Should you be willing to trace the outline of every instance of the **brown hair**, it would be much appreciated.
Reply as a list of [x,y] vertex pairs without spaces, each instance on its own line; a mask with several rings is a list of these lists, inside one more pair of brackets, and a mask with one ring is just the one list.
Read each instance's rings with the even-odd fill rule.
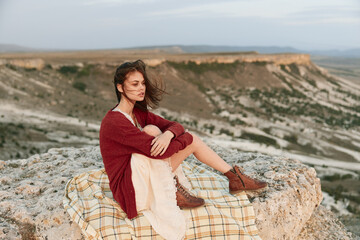
[[116,70],[114,77],[114,82],[115,92],[119,103],[122,96],[127,97],[125,92],[122,93],[117,90],[117,84],[121,84],[124,88],[124,83],[129,73],[137,71],[143,75],[145,83],[146,89],[145,93],[145,97],[143,101],[135,103],[135,107],[137,107],[145,111],[149,109],[147,107],[154,108],[158,107],[160,101],[161,101],[163,93],[166,93],[164,89],[162,89],[163,83],[159,81],[152,82],[149,78],[146,72],[146,66],[143,61],[139,59],[139,60],[132,62],[126,62],[120,65]]

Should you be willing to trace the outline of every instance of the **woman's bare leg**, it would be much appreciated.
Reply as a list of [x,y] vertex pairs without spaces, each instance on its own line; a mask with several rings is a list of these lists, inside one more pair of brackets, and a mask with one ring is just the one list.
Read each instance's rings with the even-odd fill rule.
[[[174,172],[178,166],[190,155],[193,154],[197,159],[211,167],[223,173],[229,171],[232,167],[228,164],[221,158],[210,148],[197,136],[195,134],[191,134],[193,137],[193,142],[184,149],[178,152],[171,156],[171,165]],[[143,131],[152,136],[156,136],[162,133],[160,129],[156,126],[152,125],[148,125],[144,127]]]
[[177,153],[171,156],[171,161],[173,172],[181,163],[181,162],[185,160],[190,154],[194,154],[194,155],[198,160],[219,171],[223,173],[229,171],[232,167],[221,158],[197,136],[194,134],[190,134],[193,136],[193,140],[192,144],[188,145],[185,149],[181,150]]
[[157,126],[149,124],[150,125],[146,125],[143,129],[142,131],[143,131],[149,135],[156,137],[157,136],[161,134],[162,134],[162,132]]

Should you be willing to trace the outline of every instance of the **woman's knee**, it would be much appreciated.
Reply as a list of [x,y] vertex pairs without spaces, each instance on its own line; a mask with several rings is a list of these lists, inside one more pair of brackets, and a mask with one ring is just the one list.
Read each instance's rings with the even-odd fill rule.
[[162,132],[157,126],[153,125],[149,124],[151,125],[146,125],[143,129],[144,132],[150,135],[155,137],[156,136],[160,135]]
[[192,145],[196,145],[200,143],[201,142],[203,141],[195,134],[193,133],[189,133],[191,134],[193,138]]

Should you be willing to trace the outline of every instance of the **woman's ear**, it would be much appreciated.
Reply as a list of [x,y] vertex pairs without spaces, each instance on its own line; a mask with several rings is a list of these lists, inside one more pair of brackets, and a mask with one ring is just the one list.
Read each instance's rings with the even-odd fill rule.
[[121,84],[117,84],[117,90],[122,93],[123,93],[123,88]]

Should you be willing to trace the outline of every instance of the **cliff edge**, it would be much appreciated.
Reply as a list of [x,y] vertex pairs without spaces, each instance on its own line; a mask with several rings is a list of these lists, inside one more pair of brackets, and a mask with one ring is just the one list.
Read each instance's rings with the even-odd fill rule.
[[[82,235],[76,223],[72,222],[62,206],[62,198],[66,182],[75,175],[93,169],[104,168],[98,146],[84,148],[64,148],[50,149],[47,153],[34,155],[27,159],[0,161],[0,239],[81,239]],[[320,187],[320,181],[316,176],[315,170],[295,160],[252,153],[241,153],[237,151],[211,146],[221,156],[228,162],[242,165],[248,175],[267,181],[270,188],[259,194],[252,194],[248,195],[253,204],[257,217],[257,225],[262,239],[354,239],[354,236],[347,232],[343,225],[335,219],[329,211],[319,205],[322,199],[322,195]],[[194,161],[198,164],[202,164],[191,156],[185,161]]]

